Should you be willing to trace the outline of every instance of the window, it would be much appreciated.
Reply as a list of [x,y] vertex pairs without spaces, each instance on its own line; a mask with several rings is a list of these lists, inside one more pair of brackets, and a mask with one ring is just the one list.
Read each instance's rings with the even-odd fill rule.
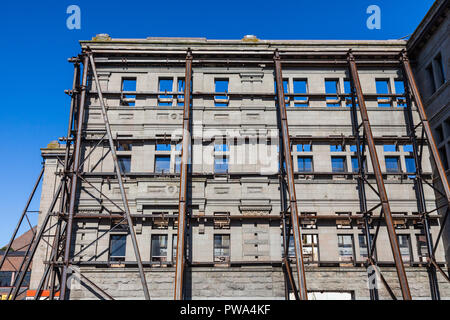
[[288,104],[289,104],[289,97],[286,96],[286,94],[289,94],[289,79],[283,79],[283,91],[285,95],[285,103]]
[[177,247],[177,234],[173,234],[172,237],[172,260],[173,262],[176,261]]
[[447,147],[443,146],[442,147],[438,149],[440,155],[441,161],[445,170],[447,170],[449,169],[449,165],[447,155],[446,148]]
[[340,101],[337,95],[339,91],[339,81],[337,80],[325,80],[325,90],[326,94],[336,94],[336,96],[334,97],[326,97],[327,105],[329,107],[339,107],[340,105]]
[[403,147],[403,151],[406,152],[413,152],[413,146],[411,145],[404,145]]
[[166,94],[162,95],[158,95],[158,105],[161,106],[172,106],[172,96],[167,94],[167,92],[172,92],[173,90],[173,79],[171,78],[159,78],[159,92],[163,92]]
[[177,155],[175,158],[175,173],[180,173],[181,171],[181,156]]
[[120,105],[125,106],[135,106],[136,96],[137,95],[133,95],[125,94],[127,92],[136,92],[136,78],[122,78],[121,93],[121,98]]
[[402,254],[402,258],[403,262],[407,262],[407,263],[411,262],[411,251],[410,240],[409,235],[398,235],[398,240],[401,256]]
[[214,151],[223,152],[229,151],[228,145],[226,144],[220,143],[218,143],[214,145]]
[[442,125],[440,125],[435,128],[437,144],[440,144],[443,140],[444,142],[444,131]]
[[397,146],[395,145],[384,145],[383,148],[384,152],[397,152],[398,150]]
[[156,151],[171,151],[171,145],[169,144],[156,144]]
[[[344,80],[344,93],[347,94],[352,94],[351,85],[351,84],[350,80]],[[345,103],[347,107],[352,107],[352,97],[350,96],[345,98]],[[355,99],[356,101],[356,96]]]
[[[304,234],[302,235],[302,239],[303,257],[304,261],[313,262],[318,262],[319,257],[318,252],[318,235],[316,234]],[[290,238],[293,239],[293,237]]]
[[13,272],[11,271],[0,271],[0,287],[8,287],[12,286],[13,274]]
[[385,158],[386,168],[386,172],[391,173],[396,173],[400,172],[399,159],[399,157],[393,156],[386,156]]
[[170,172],[170,156],[166,155],[159,155],[155,156],[155,172],[160,173],[166,173]]
[[167,240],[168,236],[166,235],[152,235],[151,240],[151,261],[154,262],[163,262],[167,261]]
[[436,72],[436,88],[438,88],[442,86],[445,82],[446,81],[443,67],[442,58],[441,54],[440,53],[433,59],[434,65],[434,69]]
[[346,262],[353,262],[354,260],[353,240],[353,236],[351,235],[338,235],[338,245],[339,261]]
[[214,262],[229,262],[230,258],[230,235],[228,234],[217,234],[215,235],[214,236]]
[[422,234],[418,234],[420,235],[416,235],[418,255],[421,262],[427,262],[428,252],[427,244],[426,240],[426,236]]
[[132,151],[132,144],[127,142],[119,142],[118,145],[117,151]]
[[298,172],[311,172],[313,171],[312,158],[313,157],[309,157],[299,156],[298,159]]
[[[355,152],[357,152],[357,148],[356,145],[351,145],[350,147],[350,151],[353,152],[357,153]],[[360,150],[361,154],[363,150],[363,146],[361,145],[360,145]]]
[[[215,92],[224,94],[228,93],[228,89],[229,81],[228,79],[215,79]],[[228,97],[225,95],[221,95],[219,96],[214,96],[215,104],[215,106],[228,106]]]
[[[403,80],[396,80],[394,81],[395,89],[395,93],[398,94],[405,94],[405,89]],[[406,101],[404,97],[397,97],[397,106],[400,107],[406,107]]]
[[408,173],[415,173],[416,171],[415,161],[414,157],[407,156],[409,157],[405,157],[406,171]]
[[297,144],[297,152],[311,152],[312,150],[312,145],[308,144]]
[[330,152],[342,152],[343,150],[341,145],[331,145],[330,148]]
[[[390,94],[391,92],[388,79],[376,79],[376,88],[377,94]],[[377,98],[378,102],[378,106],[381,107],[391,107],[391,102],[389,97],[379,97]]]
[[426,70],[428,77],[428,82],[430,86],[430,95],[432,95],[436,90],[436,85],[434,77],[433,67],[431,63],[430,63],[426,69]]
[[[368,248],[366,240],[366,236],[363,234],[359,234],[358,237],[360,252],[360,256],[364,258],[367,258],[368,256]],[[370,234],[370,241],[373,241],[373,234]],[[374,255],[376,255],[375,253],[375,249],[374,251]]]
[[119,166],[122,173],[129,173],[131,170],[131,156],[127,156],[119,155],[117,157]]
[[356,157],[351,157],[352,168],[352,172],[359,172],[359,165],[358,158]]
[[226,173],[228,170],[228,159],[225,157],[215,157],[214,160],[214,172],[217,173]]
[[331,157],[332,167],[332,172],[346,172],[346,158],[344,157]]
[[[307,84],[307,80],[305,79],[294,79],[293,82],[293,86],[294,94],[307,94],[308,92]],[[297,107],[308,107],[308,97],[295,96],[294,99],[294,106]]]
[[111,235],[110,240],[110,261],[114,262],[123,261],[125,260],[126,248],[126,235]]
[[178,78],[177,85],[177,90],[180,94],[180,92],[184,93],[179,95],[177,97],[177,105],[179,106],[183,106],[184,104],[184,98],[185,82],[184,78]]

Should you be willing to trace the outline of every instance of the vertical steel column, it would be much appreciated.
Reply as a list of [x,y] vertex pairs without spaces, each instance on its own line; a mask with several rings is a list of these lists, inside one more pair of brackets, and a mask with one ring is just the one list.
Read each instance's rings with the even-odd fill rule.
[[397,237],[393,223],[392,215],[389,202],[386,191],[380,166],[373,136],[366,106],[360,82],[355,60],[353,53],[349,52],[348,57],[348,61],[354,88],[355,88],[361,115],[362,123],[367,141],[368,148],[372,163],[382,208],[391,246],[398,276],[403,298],[405,300],[411,300],[411,295],[403,262],[398,243]]
[[[275,72],[275,77],[277,90],[278,106],[278,110],[280,121],[283,145],[284,159],[286,164],[288,193],[289,193],[289,204],[291,215],[291,225],[293,232],[295,248],[297,272],[299,292],[299,298],[302,300],[308,300],[303,257],[302,240],[299,220],[299,216],[296,197],[294,176],[292,162],[290,141],[284,93],[283,86],[283,81],[280,55],[277,49],[274,54]],[[284,165],[281,162],[280,166]]]
[[450,206],[450,187],[448,179],[440,157],[438,149],[434,138],[432,132],[422,101],[410,64],[409,59],[405,51],[403,51],[400,59],[402,63],[405,75],[411,90],[412,96],[416,105],[421,121],[423,127],[425,132],[432,155],[436,165],[436,169],[441,180],[444,191],[448,205]]
[[[135,232],[133,222],[131,216],[128,202],[124,188],[123,183],[123,179],[117,156],[110,125],[106,109],[104,102],[101,88],[92,52],[88,51],[87,56],[89,59],[94,77],[98,94],[98,96],[101,107],[102,114],[106,129],[109,143],[117,177],[123,203],[125,209],[125,213],[129,228],[130,228],[130,233],[140,275],[141,282],[146,300],[150,300],[150,297],[142,262],[138,246]],[[72,193],[75,193],[73,188]]]
[[[352,131],[356,141],[356,148],[359,170],[359,175],[357,178],[358,191],[360,206],[360,210],[363,215],[364,223],[364,234],[367,245],[367,253],[368,259],[372,259],[371,253],[372,251],[372,240],[370,234],[369,214],[367,206],[367,201],[364,181],[366,172],[366,165],[364,151],[365,146],[364,142],[364,137],[361,139],[358,121],[356,101],[355,94],[355,90],[352,77],[350,76],[351,80],[351,93],[352,105],[351,109]],[[375,285],[369,289],[370,291],[370,296],[371,300],[378,300],[379,298],[377,287]],[[368,270],[368,278],[369,282],[372,277]],[[367,269],[370,264],[370,262],[368,262]],[[374,278],[376,282],[376,277],[374,277]]]
[[[69,114],[69,120],[66,139],[66,147],[64,161],[64,171],[62,191],[58,220],[56,228],[54,246],[52,252],[50,280],[50,288],[49,299],[53,300],[55,291],[56,269],[55,265],[59,255],[58,251],[60,246],[61,227],[64,220],[60,218],[59,214],[66,212],[68,196],[72,193],[68,190],[69,182],[69,173],[71,162],[70,152],[72,141],[72,132],[74,112],[78,108],[77,101],[78,103],[80,68],[80,59],[76,57],[68,60],[74,63],[74,72],[72,89],[71,94],[71,102]],[[35,294],[39,295],[40,291]]]
[[76,200],[78,177],[81,155],[82,134],[84,119],[84,114],[86,97],[87,83],[87,79],[89,67],[89,57],[84,54],[83,65],[83,69],[82,84],[80,90],[80,102],[77,113],[78,116],[76,137],[73,154],[73,170],[71,180],[69,207],[66,234],[66,241],[64,251],[63,269],[60,286],[61,286],[60,299],[65,300],[66,299],[67,277],[70,255],[73,224],[73,219]]
[[192,68],[192,62],[193,58],[190,50],[188,50],[186,58],[185,77],[184,103],[183,120],[182,145],[182,149],[180,169],[180,186],[179,195],[178,218],[177,248],[176,253],[176,266],[175,275],[174,298],[176,300],[183,300],[183,284],[185,260],[185,248],[186,226],[187,204],[188,165],[190,157],[191,140],[190,123],[190,116]]
[[[430,260],[427,266],[428,275],[429,279],[431,296],[433,300],[440,300],[440,295],[437,277],[436,267],[430,261],[435,259],[433,249],[433,244],[430,232],[430,225],[426,207],[426,202],[424,193],[422,173],[423,174],[421,159],[423,158],[419,154],[419,147],[417,139],[412,111],[411,89],[411,83],[410,83],[406,73],[405,61],[409,65],[408,59],[405,52],[403,51],[400,59],[403,64],[403,80],[405,85],[407,122],[408,136],[409,134],[412,144],[416,170],[416,175],[414,182],[417,200],[418,210],[422,216],[423,224],[423,229],[426,240],[428,255]],[[428,122],[425,118],[425,123],[429,126]],[[422,124],[424,123],[421,116]],[[438,166],[438,162],[436,162],[436,166]],[[428,140],[431,144],[431,140]],[[423,146],[423,140],[422,143],[422,148]]]

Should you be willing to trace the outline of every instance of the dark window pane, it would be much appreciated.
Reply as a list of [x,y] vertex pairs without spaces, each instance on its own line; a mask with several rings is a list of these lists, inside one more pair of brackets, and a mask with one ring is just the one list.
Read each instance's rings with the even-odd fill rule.
[[[405,92],[404,82],[401,80],[395,80],[395,93],[398,94],[404,94]],[[401,97],[403,98],[397,98],[399,108],[400,107],[404,107],[406,106],[406,102],[405,98]]]
[[110,242],[110,259],[111,261],[115,261],[124,260],[126,251],[126,235],[111,235]]
[[330,151],[333,152],[342,152],[342,146],[340,145],[331,145],[330,147]]
[[332,162],[332,172],[345,172],[346,170],[345,161],[345,157],[333,157],[331,158]]
[[312,157],[298,157],[298,171],[301,172],[311,172],[313,171],[312,166]]
[[309,144],[297,144],[297,152],[311,152],[312,150],[312,146]]
[[403,148],[404,152],[413,152],[413,146],[411,145],[404,145]]
[[170,172],[170,156],[156,156],[155,159],[155,172],[160,173],[166,173]]
[[120,169],[122,173],[129,173],[131,170],[131,156],[118,156],[118,161]]
[[166,261],[167,259],[167,235],[152,235],[151,242],[152,240],[151,247],[151,253],[152,261]]
[[136,78],[131,78],[129,79],[123,79],[122,82],[122,90],[123,92],[130,91],[135,92],[136,90]]
[[12,278],[13,272],[11,271],[1,271],[0,274],[0,287],[8,287],[12,285]]
[[397,157],[385,157],[386,169],[387,172],[398,172],[400,171],[399,164],[399,158]]

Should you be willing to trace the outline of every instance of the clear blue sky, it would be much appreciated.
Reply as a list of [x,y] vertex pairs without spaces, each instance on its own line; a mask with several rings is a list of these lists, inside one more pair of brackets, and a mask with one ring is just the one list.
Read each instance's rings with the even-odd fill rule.
[[[60,1],[2,1],[0,16],[1,49],[0,54],[0,133],[1,147],[0,168],[0,245],[5,244],[9,238],[41,166],[40,148],[66,133],[69,99],[63,91],[71,87],[73,67],[66,59],[79,53],[78,39],[86,40],[99,33],[108,33],[114,38],[144,38],[151,36],[205,37],[216,39],[240,39],[247,34],[253,34],[262,39],[397,39],[412,33],[432,4],[433,0],[315,0],[253,1],[249,0],[209,1],[137,1],[133,0],[121,1]],[[66,8],[73,3],[81,8],[81,30],[70,30],[66,28]],[[366,26],[366,7],[374,4],[381,8],[381,30],[369,30]],[[36,201],[31,209],[35,210],[39,207]]]

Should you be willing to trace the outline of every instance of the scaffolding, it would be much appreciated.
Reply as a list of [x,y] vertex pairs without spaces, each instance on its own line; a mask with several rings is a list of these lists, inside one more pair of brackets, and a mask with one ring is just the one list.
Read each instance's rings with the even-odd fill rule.
[[[180,188],[177,219],[178,223],[174,286],[174,300],[185,299],[185,270],[197,266],[186,258],[186,240],[189,221],[200,218],[191,213],[188,185],[192,177],[209,175],[191,172],[188,165],[191,157],[192,97],[216,97],[218,93],[192,91],[192,71],[194,66],[244,66],[265,64],[273,67],[276,92],[248,93],[219,93],[227,96],[271,98],[275,100],[280,144],[278,177],[280,188],[281,212],[279,217],[253,216],[248,218],[279,221],[282,228],[284,254],[281,261],[268,263],[279,263],[284,271],[286,300],[291,290],[297,300],[308,300],[307,279],[303,255],[301,221],[310,217],[299,213],[298,207],[303,205],[297,201],[290,143],[297,138],[290,137],[285,101],[287,97],[325,97],[337,95],[285,93],[283,89],[282,64],[291,67],[331,66],[347,70],[351,81],[351,94],[338,94],[340,99],[351,99],[352,103],[348,111],[351,115],[352,135],[332,139],[355,143],[359,172],[347,173],[356,177],[361,215],[345,217],[363,220],[363,231],[367,245],[368,255],[366,265],[369,280],[374,272],[379,272],[374,254],[382,219],[386,225],[403,300],[411,300],[411,294],[398,242],[389,201],[375,145],[375,141],[383,141],[384,137],[374,137],[365,102],[366,97],[379,97],[402,98],[406,99],[407,129],[408,136],[399,139],[412,144],[415,164],[414,183],[419,215],[407,217],[421,222],[426,239],[428,254],[427,268],[432,299],[440,300],[437,271],[449,282],[448,276],[435,259],[435,253],[448,217],[450,201],[450,190],[446,174],[428,122],[406,52],[370,52],[358,51],[315,52],[270,50],[255,52],[210,52],[191,50],[160,51],[128,50],[120,52],[129,56],[120,63],[147,65],[185,65],[185,79],[183,117],[182,152],[179,178]],[[67,137],[63,139],[66,143],[63,164],[64,170],[60,176],[60,182],[49,208],[32,240],[10,292],[11,299],[18,299],[22,294],[21,290],[25,275],[24,270],[29,270],[39,244],[45,243],[51,247],[50,260],[45,262],[45,270],[33,299],[40,299],[44,290],[49,290],[49,299],[69,299],[68,279],[73,265],[95,265],[95,262],[77,262],[72,259],[76,254],[73,249],[74,222],[80,219],[109,219],[115,223],[109,232],[119,226],[126,225],[131,236],[136,261],[123,261],[124,265],[137,265],[145,299],[151,299],[144,268],[152,265],[142,262],[133,221],[146,215],[134,215],[130,212],[123,177],[116,153],[117,137],[112,132],[103,95],[121,95],[121,92],[102,92],[96,67],[96,58],[117,52],[99,48],[94,50],[88,47],[78,56],[68,60],[74,65],[73,87],[68,93],[71,97]],[[363,94],[359,78],[358,66],[399,68],[404,76],[405,94]],[[107,201],[122,213],[88,215],[76,212],[78,191],[82,182],[89,185],[104,198],[99,201]],[[81,171],[82,165],[99,145],[109,145],[114,164],[114,173],[96,174]],[[105,131],[100,139],[86,137],[84,129],[88,95],[98,97]],[[87,180],[91,174],[116,179],[120,190],[122,205],[115,202]],[[437,174],[443,187],[443,192],[425,178],[422,168],[422,157],[425,144],[431,151]],[[11,246],[20,228],[28,219],[28,208],[43,175],[43,167],[0,263],[1,268],[11,252]],[[427,211],[424,193],[424,187],[430,187],[445,200],[443,205],[431,211]],[[430,232],[430,214],[441,209],[445,210],[437,239],[432,243]],[[81,273],[81,281],[91,287],[104,299],[115,299]],[[379,204],[372,208],[367,208],[366,187],[370,188],[379,197]],[[376,186],[369,182],[365,152],[367,146],[372,163]],[[288,254],[291,232],[294,240],[295,275]],[[397,298],[384,276],[380,273],[381,281],[393,300]],[[84,156],[83,143],[88,140],[96,143],[95,147]],[[53,227],[55,231],[53,243],[46,241],[42,235]],[[380,298],[375,285],[370,291],[370,298],[375,301]],[[137,92],[130,92],[135,95],[158,96],[161,92]],[[339,219],[334,215],[321,215],[313,218],[333,220]],[[418,111],[420,122],[414,124],[413,109]],[[89,90],[88,77],[92,78],[96,89]],[[58,218],[55,226],[49,226],[52,217]],[[242,216],[227,216],[228,219],[246,219]],[[215,220],[215,216],[201,216],[202,219]],[[375,227],[375,236],[370,235],[370,227]],[[374,210],[381,208],[379,217],[374,215]],[[177,96],[180,92],[164,92]],[[138,175],[152,177],[152,173]]]

